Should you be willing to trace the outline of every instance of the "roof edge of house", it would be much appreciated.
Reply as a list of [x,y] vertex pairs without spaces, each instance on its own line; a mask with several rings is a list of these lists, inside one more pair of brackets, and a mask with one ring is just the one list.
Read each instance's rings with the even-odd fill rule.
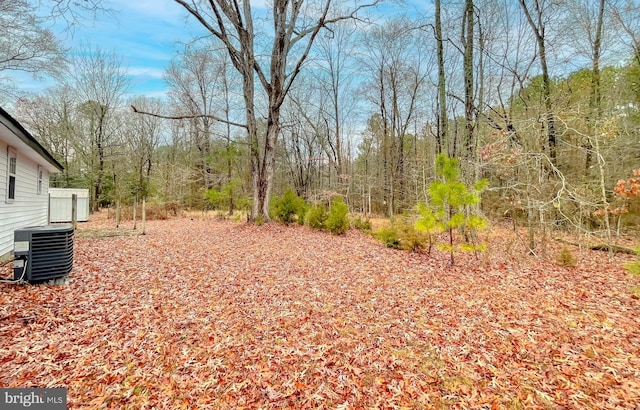
[[[60,171],[64,171],[64,168],[30,133],[15,119],[10,115],[0,106],[0,120],[17,136],[26,144],[40,155],[52,165]],[[6,118],[7,122],[4,121]]]

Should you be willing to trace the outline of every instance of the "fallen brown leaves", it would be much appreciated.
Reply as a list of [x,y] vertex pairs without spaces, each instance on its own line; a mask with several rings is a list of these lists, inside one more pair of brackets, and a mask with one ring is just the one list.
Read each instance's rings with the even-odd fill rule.
[[498,244],[478,261],[471,255],[458,256],[455,267],[448,267],[446,254],[429,256],[390,250],[356,231],[339,238],[302,227],[256,226],[209,219],[183,219],[148,222],[147,236],[77,237],[73,282],[65,286],[0,286],[0,385],[4,387],[68,387],[69,408],[222,408],[362,409],[367,408],[631,408],[640,401],[640,304],[628,290],[640,281],[619,268],[622,258],[609,262],[604,252],[582,252],[577,269],[566,269],[530,256],[510,257]]

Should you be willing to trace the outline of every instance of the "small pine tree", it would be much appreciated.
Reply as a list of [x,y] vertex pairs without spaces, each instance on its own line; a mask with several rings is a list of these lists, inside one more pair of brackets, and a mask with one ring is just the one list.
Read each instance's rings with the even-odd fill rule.
[[[447,233],[448,243],[439,245],[444,249],[450,252],[451,264],[454,265],[454,231],[460,229],[467,233],[472,233],[486,225],[486,220],[478,216],[469,214],[466,210],[471,206],[477,205],[480,201],[480,192],[487,186],[487,181],[483,179],[475,183],[471,192],[464,183],[459,180],[459,169],[458,160],[442,154],[438,154],[436,161],[436,173],[442,179],[433,181],[428,188],[429,204],[419,204],[417,208],[419,215],[416,225],[416,229],[427,232],[431,242],[437,232]],[[465,243],[458,248],[464,251],[475,251],[484,250],[485,245],[476,243]]]

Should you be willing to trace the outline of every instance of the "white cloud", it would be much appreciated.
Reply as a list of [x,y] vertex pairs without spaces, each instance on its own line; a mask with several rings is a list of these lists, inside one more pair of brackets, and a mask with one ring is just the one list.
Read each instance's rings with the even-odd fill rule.
[[162,79],[164,74],[164,70],[159,68],[141,66],[139,67],[128,67],[126,70],[127,73],[132,76],[140,76],[150,78]]

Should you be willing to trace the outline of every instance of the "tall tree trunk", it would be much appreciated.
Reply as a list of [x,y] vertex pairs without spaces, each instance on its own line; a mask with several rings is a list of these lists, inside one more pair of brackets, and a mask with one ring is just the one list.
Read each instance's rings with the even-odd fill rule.
[[96,134],[96,145],[98,157],[98,166],[97,175],[95,183],[95,188],[94,211],[95,212],[99,211],[102,192],[104,175],[105,159],[104,134],[104,119],[106,108],[100,106],[98,128]]
[[397,140],[396,153],[397,157],[396,160],[395,175],[396,173],[394,184],[394,186],[397,186],[397,193],[395,201],[399,209],[402,207],[406,197],[405,188],[405,162],[404,158],[405,152],[405,142],[404,140],[405,136],[405,132],[398,132],[396,136]]
[[475,160],[474,156],[475,150],[475,138],[474,134],[475,124],[474,77],[474,55],[473,51],[474,47],[474,7],[473,0],[466,0],[462,29],[462,43],[464,47],[463,63],[464,77],[465,103],[465,156],[471,165]]
[[[601,46],[603,27],[603,19],[605,4],[605,0],[600,0],[597,19],[595,36],[593,44],[593,50],[592,73],[589,106],[589,116],[588,120],[589,126],[589,133],[597,139],[595,128],[601,116],[601,85],[600,60]],[[585,175],[589,175],[592,160],[591,147],[587,146],[585,161]]]
[[225,137],[226,163],[227,169],[227,182],[229,189],[229,215],[233,215],[235,206],[234,199],[235,193],[233,192],[232,175],[232,167],[233,163],[231,151],[231,125],[229,122],[231,121],[230,114],[231,109],[230,104],[230,96],[229,83],[227,77],[227,70],[228,66],[226,58],[222,66],[222,74],[224,101],[224,119],[228,122],[225,124],[226,128]]
[[441,0],[435,0],[435,26],[437,49],[438,71],[438,102],[439,112],[437,124],[436,141],[436,154],[439,154],[443,152],[443,146],[446,141],[448,124],[447,114],[446,93],[446,83],[444,63],[444,51],[442,34],[441,15]]
[[541,41],[539,50],[543,75],[543,95],[545,106],[546,115],[548,147],[550,160],[552,164],[556,164],[556,147],[557,143],[556,140],[555,117],[551,93],[551,84],[546,57],[546,50],[544,45],[544,41]]
[[335,119],[334,125],[335,141],[336,158],[337,166],[336,170],[339,178],[346,172],[343,163],[341,129],[341,125],[339,107],[339,87],[338,83],[340,78],[334,79],[333,90],[333,100],[334,110],[333,114]]
[[547,61],[546,42],[545,31],[546,27],[543,20],[544,14],[540,0],[534,0],[535,14],[536,21],[533,17],[525,1],[526,0],[519,0],[528,22],[534,33],[537,42],[542,74],[542,96],[544,101],[547,132],[547,147],[551,163],[556,165],[556,140],[555,117],[551,92],[551,83]]
[[399,100],[398,79],[398,75],[393,69],[390,73],[390,77],[392,97],[392,109],[393,111],[391,119],[394,145],[392,154],[395,164],[393,168],[393,177],[392,182],[394,190],[394,208],[399,208],[404,199],[404,165],[405,145],[404,141],[405,133],[405,128],[403,125],[403,119],[398,104]]
[[247,131],[249,144],[252,182],[253,198],[251,214],[251,218],[254,219],[259,215],[262,205],[259,200],[259,192],[261,191],[260,152],[259,139],[257,131],[257,123],[254,110],[254,96],[255,92],[253,80],[243,76],[243,92],[245,103],[245,114]]
[[275,152],[280,125],[280,106],[272,106],[270,110],[267,128],[267,135],[264,148],[264,152],[261,170],[261,177],[259,195],[261,214],[265,219],[269,219],[269,206],[270,198],[273,186],[273,179],[276,159]]
[[392,144],[389,140],[393,140],[393,137],[390,138],[390,132],[387,117],[387,111],[385,94],[384,67],[382,63],[379,69],[380,112],[382,124],[382,143],[383,165],[384,191],[384,200],[386,201],[388,217],[392,217],[394,213],[393,188],[393,163],[392,159],[393,155],[393,149]]
[[[478,15],[478,44],[479,48],[478,67],[479,67],[477,80],[478,96],[475,115],[476,125],[476,132],[482,135],[483,129],[482,122],[478,121],[478,117],[483,119],[484,115],[485,99],[484,95],[485,91],[485,65],[484,58],[486,50],[486,40],[481,18]],[[481,170],[481,164],[479,156],[480,138],[475,138],[473,149],[474,167],[474,172],[473,177],[475,182],[482,177]]]

